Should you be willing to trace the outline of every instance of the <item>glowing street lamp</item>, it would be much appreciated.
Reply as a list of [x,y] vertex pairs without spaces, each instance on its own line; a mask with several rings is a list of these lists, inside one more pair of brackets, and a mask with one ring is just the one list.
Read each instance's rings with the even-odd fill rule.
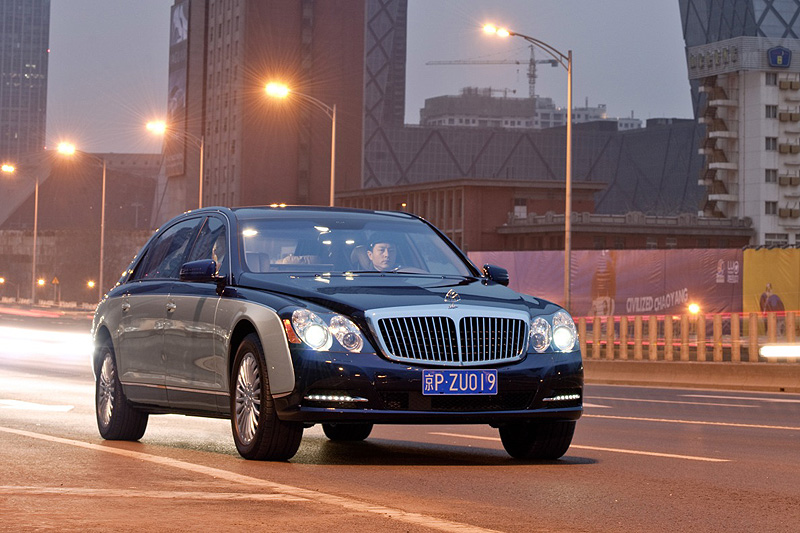
[[[32,239],[33,243],[32,258],[31,285],[31,303],[36,304],[36,293],[35,289],[36,285],[37,247],[38,225],[38,209],[39,187],[39,178],[37,173],[35,180],[34,197],[34,223]],[[12,173],[16,172],[15,166],[7,163],[1,167],[3,173]]]
[[329,106],[316,98],[299,92],[294,91],[284,84],[275,82],[271,82],[266,85],[265,90],[266,94],[271,97],[284,99],[289,98],[292,94],[311,103],[319,109],[326,113],[332,121],[331,140],[331,157],[330,180],[330,192],[329,205],[334,207],[335,199],[335,165],[336,131],[336,104]]
[[12,285],[16,287],[17,294],[16,298],[19,302],[20,290],[19,284],[11,282],[4,277],[0,277],[0,285],[4,285],[7,283]]
[[96,285],[96,284],[93,280],[89,280],[87,283],[87,287],[90,289],[93,289]]
[[544,42],[529,36],[490,24],[486,24],[483,28],[484,32],[503,38],[512,37],[520,37],[535,46],[543,50],[556,60],[560,65],[566,69],[568,78],[567,87],[567,111],[566,138],[565,197],[565,244],[564,281],[564,296],[565,308],[570,309],[570,289],[571,275],[570,271],[571,255],[571,223],[572,201],[572,103],[572,49],[565,54]]
[[158,121],[151,121],[145,124],[146,129],[154,135],[162,136],[171,135],[183,135],[183,137],[194,142],[199,149],[199,183],[198,208],[203,208],[203,187],[204,165],[204,134],[198,138],[185,131],[179,133],[173,129],[164,121]]
[[99,290],[98,301],[102,299],[103,294],[104,266],[104,246],[105,224],[106,188],[107,160],[78,150],[73,143],[66,142],[60,142],[57,148],[58,153],[67,156],[73,156],[79,153],[92,159],[102,165],[102,181],[101,204],[100,241],[100,251],[98,281],[97,285]]

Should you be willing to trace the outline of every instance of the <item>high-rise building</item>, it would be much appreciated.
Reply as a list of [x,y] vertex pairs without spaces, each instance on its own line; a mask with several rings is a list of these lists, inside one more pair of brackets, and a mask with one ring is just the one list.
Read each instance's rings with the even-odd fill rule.
[[21,155],[44,149],[45,141],[50,5],[50,0],[0,0],[0,160],[18,161]]
[[696,117],[707,128],[698,150],[707,158],[699,180],[708,192],[702,212],[707,216],[751,218],[755,232],[752,245],[800,245],[800,3],[788,0],[680,0],[680,4],[689,73]]
[[[171,132],[165,147],[165,164],[156,198],[157,221],[198,205],[200,194],[200,153],[203,152],[202,195],[204,205],[242,205],[282,203],[327,205],[330,197],[332,116],[326,111],[336,105],[336,190],[360,188],[364,120],[366,3],[359,0],[175,0],[172,10],[169,86],[169,119]],[[286,100],[271,99],[265,92],[267,82],[285,83],[293,91]],[[403,117],[403,94],[392,101],[387,112]],[[399,84],[404,87],[404,72]]]

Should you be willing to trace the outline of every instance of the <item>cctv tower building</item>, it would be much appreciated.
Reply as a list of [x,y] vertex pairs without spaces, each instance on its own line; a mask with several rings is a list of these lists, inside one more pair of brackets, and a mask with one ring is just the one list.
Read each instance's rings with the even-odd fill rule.
[[800,245],[800,3],[792,0],[679,0],[696,117],[707,128],[698,150],[707,158],[699,180],[707,192],[702,214],[715,217],[736,217],[753,219],[752,245]]
[[0,157],[4,161],[19,161],[21,155],[44,150],[45,139],[50,6],[50,0],[0,0],[0,78]]

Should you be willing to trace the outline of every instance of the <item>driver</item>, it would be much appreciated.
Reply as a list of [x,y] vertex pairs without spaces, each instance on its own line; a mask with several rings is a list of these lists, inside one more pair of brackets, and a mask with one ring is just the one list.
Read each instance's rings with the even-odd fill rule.
[[367,251],[367,255],[372,264],[373,268],[378,271],[384,271],[391,270],[397,267],[397,250],[395,245],[392,241],[391,237],[385,234],[376,234],[372,238]]

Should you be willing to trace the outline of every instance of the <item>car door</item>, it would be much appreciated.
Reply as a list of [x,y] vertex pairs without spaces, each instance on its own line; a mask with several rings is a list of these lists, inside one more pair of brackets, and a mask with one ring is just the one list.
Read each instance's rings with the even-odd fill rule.
[[[172,284],[168,303],[174,308],[164,334],[164,352],[166,356],[166,382],[169,405],[175,410],[217,412],[217,396],[227,396],[227,390],[223,390],[224,361],[223,354],[215,352],[215,337],[229,334],[215,330],[214,320],[219,299],[216,282],[186,282],[178,280]],[[208,216],[186,261],[214,259],[218,264],[217,275],[227,275],[229,259],[227,252],[229,233],[223,216]]]
[[165,382],[164,331],[170,319],[169,292],[178,276],[179,269],[196,237],[202,218],[201,216],[181,221],[166,229],[150,244],[121,297],[121,316],[118,340],[118,359],[119,375],[129,399],[136,402],[158,405],[167,405]]

